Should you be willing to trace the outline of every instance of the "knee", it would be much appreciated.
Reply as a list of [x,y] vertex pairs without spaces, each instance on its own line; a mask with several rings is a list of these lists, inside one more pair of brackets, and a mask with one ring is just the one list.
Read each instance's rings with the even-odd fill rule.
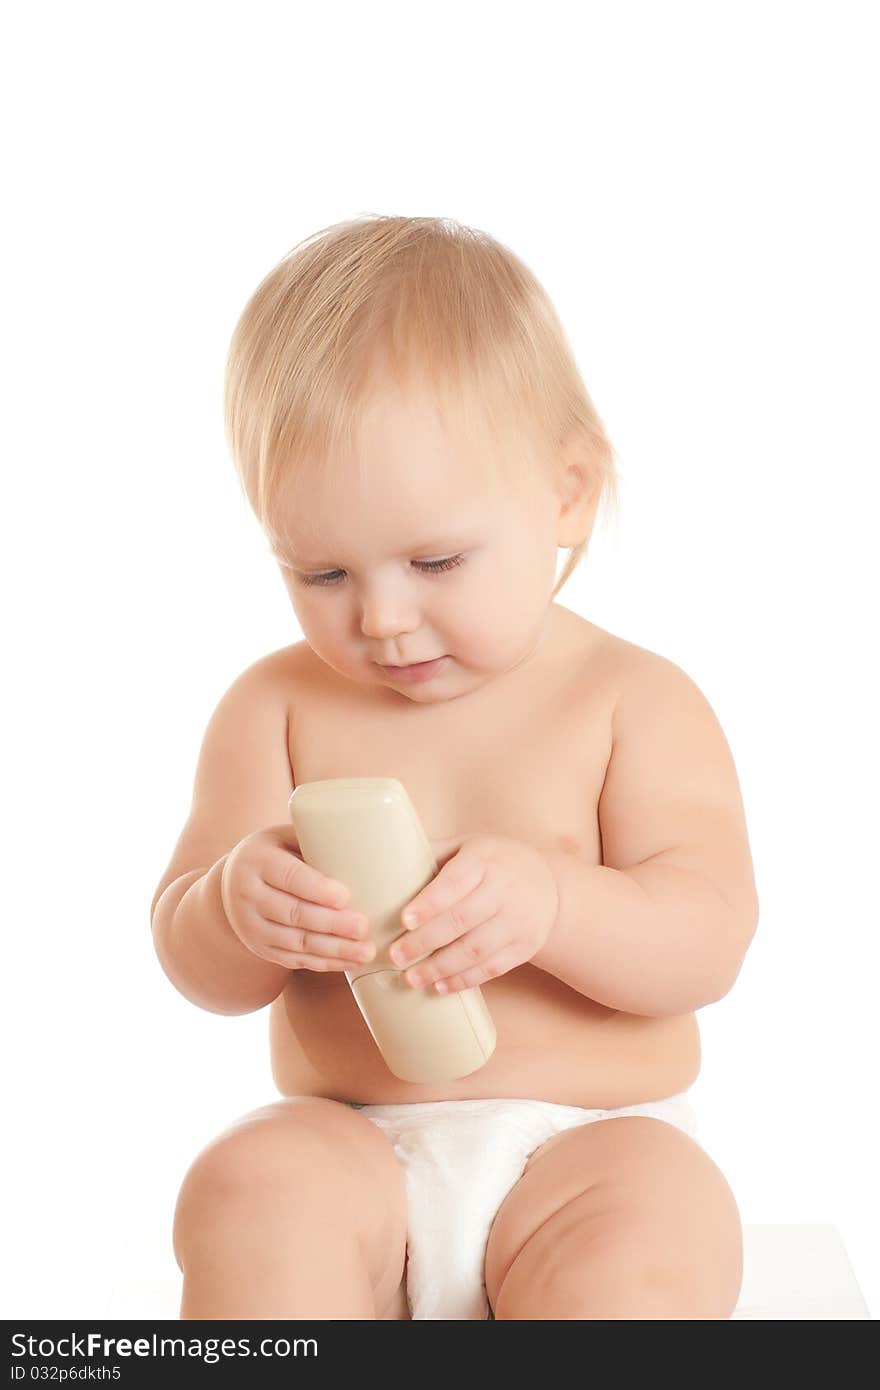
[[192,1233],[203,1230],[219,1212],[230,1219],[267,1202],[278,1208],[283,1203],[320,1203],[326,1197],[342,1208],[358,1198],[358,1189],[369,1184],[371,1169],[400,1167],[387,1140],[373,1124],[339,1102],[317,1097],[296,1097],[278,1101],[242,1117],[203,1148],[187,1170],[177,1198],[173,1226],[173,1249],[179,1266],[183,1269],[183,1254]]
[[730,1318],[736,1306],[742,1279],[741,1245],[735,1250],[726,1245],[700,1259],[673,1246],[657,1245],[645,1239],[644,1232],[621,1232],[590,1236],[575,1225],[567,1231],[558,1231],[538,1263],[516,1270],[516,1260],[501,1289],[496,1317],[596,1320],[697,1320]]
[[[591,1254],[587,1290],[588,1316],[592,1318],[687,1320],[725,1319],[730,1317],[735,1307],[741,1282],[741,1261],[724,1248],[698,1259],[694,1254],[674,1247],[657,1246],[623,1234],[599,1245]],[[557,1293],[564,1298],[567,1285],[563,1268],[556,1270]]]

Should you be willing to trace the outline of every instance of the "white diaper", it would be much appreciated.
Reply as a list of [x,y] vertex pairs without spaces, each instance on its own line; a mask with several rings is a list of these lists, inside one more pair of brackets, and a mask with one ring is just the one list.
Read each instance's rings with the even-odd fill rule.
[[569,1128],[618,1116],[647,1116],[664,1120],[696,1137],[696,1116],[685,1091],[667,1098],[610,1110],[581,1108],[537,1100],[513,1098],[452,1100],[397,1104],[368,1104],[355,1106],[386,1133],[404,1169],[408,1202],[407,1297],[412,1319],[447,1320],[486,1319],[490,1313],[483,1277],[485,1254],[491,1224],[503,1200],[519,1178],[531,1154],[550,1137]]

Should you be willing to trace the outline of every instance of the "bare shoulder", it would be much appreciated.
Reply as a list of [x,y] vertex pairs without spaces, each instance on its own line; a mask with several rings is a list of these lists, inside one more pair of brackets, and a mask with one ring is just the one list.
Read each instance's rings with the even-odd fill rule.
[[695,870],[716,884],[722,896],[750,921],[755,915],[756,892],[740,784],[732,752],[714,709],[694,679],[679,664],[653,651],[608,634],[602,650],[615,695],[612,719],[612,749],[599,806],[605,864],[618,868],[638,865],[651,859]]
[[677,664],[665,656],[627,640],[567,610],[563,610],[561,620],[570,651],[576,652],[576,666],[591,691],[601,690],[610,697],[616,723],[618,728],[627,716],[631,717],[659,699],[665,702],[679,701],[691,714],[698,706],[711,713],[708,702],[693,679]]
[[295,697],[298,690],[304,692],[317,677],[315,656],[305,639],[301,641],[272,650],[254,661],[242,671],[235,684],[261,695],[268,701],[277,700],[288,713],[292,713],[295,707]]
[[155,894],[152,911],[167,886],[185,873],[208,868],[249,833],[288,821],[287,803],[294,786],[288,746],[289,694],[296,680],[296,647],[287,647],[266,654],[246,666],[220,695],[204,730],[196,763],[190,811]]
[[296,648],[308,645],[301,643],[275,649],[253,660],[231,679],[227,687],[220,695],[207,731],[218,725],[225,735],[237,728],[245,738],[247,730],[256,721],[262,721],[286,714],[290,706],[291,693],[297,681],[297,673],[302,663]]
[[632,731],[635,722],[644,727],[645,721],[658,730],[661,725],[685,742],[689,736],[697,744],[705,734],[723,738],[718,719],[707,697],[692,676],[673,660],[657,652],[609,634],[608,661],[613,670],[616,695],[613,722],[615,738]]
[[303,640],[277,649],[269,653],[254,664],[255,668],[263,668],[268,679],[274,679],[278,684],[279,690],[290,695],[292,681],[301,686],[311,685],[320,681],[327,668],[317,657],[307,641]]
[[264,676],[268,681],[274,680],[284,683],[295,672],[303,667],[308,655],[313,655],[306,641],[302,640],[273,650],[254,661],[245,671]]

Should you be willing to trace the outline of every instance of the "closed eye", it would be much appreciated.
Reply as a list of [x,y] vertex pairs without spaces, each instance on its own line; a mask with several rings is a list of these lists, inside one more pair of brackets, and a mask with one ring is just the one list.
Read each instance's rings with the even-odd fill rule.
[[[441,559],[430,561],[415,561],[411,562],[420,572],[428,574],[436,574],[456,567],[463,563],[465,558],[464,554],[460,554]],[[346,573],[340,569],[323,574],[298,574],[297,579],[304,585],[337,585],[338,577]]]

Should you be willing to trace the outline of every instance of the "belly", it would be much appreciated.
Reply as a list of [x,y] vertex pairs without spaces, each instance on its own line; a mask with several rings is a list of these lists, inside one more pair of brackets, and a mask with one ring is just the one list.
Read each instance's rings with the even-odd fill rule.
[[696,1014],[659,1018],[620,1013],[590,1000],[528,963],[481,987],[499,1036],[492,1056],[483,1067],[466,1077],[450,1082],[417,1084],[401,1080],[387,1070],[343,974],[296,971],[270,1009],[270,1039],[273,1077],[281,1095],[315,1095],[374,1104],[474,1098],[521,1097],[587,1107],[612,1108],[665,1097],[688,1088],[699,1074],[701,1052]]

